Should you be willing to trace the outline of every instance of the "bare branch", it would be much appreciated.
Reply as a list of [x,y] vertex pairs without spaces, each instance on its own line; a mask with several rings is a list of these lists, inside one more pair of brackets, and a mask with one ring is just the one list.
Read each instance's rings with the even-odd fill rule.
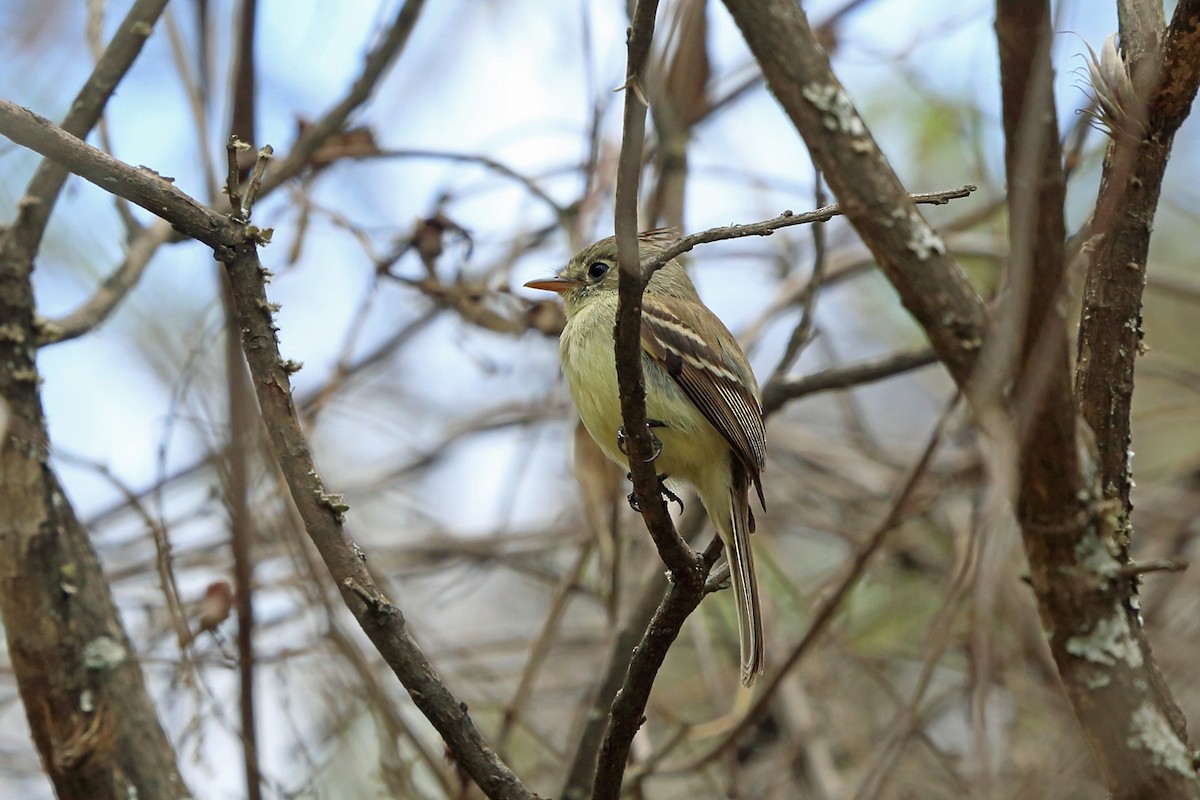
[[593,786],[593,800],[616,800],[619,796],[632,740],[641,725],[646,704],[659,668],[687,617],[703,598],[704,578],[712,562],[705,563],[678,534],[667,511],[653,464],[651,437],[646,423],[645,386],[642,364],[641,328],[642,296],[649,273],[643,269],[639,258],[637,207],[646,111],[643,88],[654,28],[658,0],[638,0],[629,34],[622,147],[618,163],[615,208],[615,228],[620,268],[617,317],[614,335],[617,376],[634,493],[642,512],[642,518],[672,576],[671,587],[647,629],[626,674],[624,685],[613,702],[609,727],[600,751]]
[[[136,60],[166,4],[166,0],[138,0],[125,17],[84,85],[74,99],[61,127],[65,132],[84,139],[101,117],[105,106],[120,82]],[[46,160],[38,168],[26,189],[18,217],[0,243],[0,258],[6,262],[11,259],[24,260],[23,270],[29,270],[54,206],[68,173],[57,164]]]
[[[93,546],[48,461],[48,436],[42,409],[35,346],[37,336],[30,274],[48,221],[68,173],[58,164],[43,160],[28,185],[12,226],[0,233],[0,316],[5,322],[0,342],[0,401],[6,429],[0,447],[0,612],[13,668],[35,746],[59,797],[115,798],[129,796],[178,797],[188,794],[178,770],[175,753],[161,726]],[[71,106],[63,124],[77,136],[86,136],[102,115],[105,104],[139,54],[165,4],[164,0],[142,0],[132,6]]]
[[831,69],[828,57],[817,43],[800,6],[791,0],[724,0],[730,12],[759,63],[771,91],[805,141],[845,213],[897,291],[903,304],[926,330],[932,346],[960,386],[968,381],[984,334],[985,314],[984,305],[941,239],[918,212]]
[[53,320],[38,319],[38,346],[45,346],[76,338],[94,329],[107,320],[110,315],[138,282],[159,247],[173,238],[176,234],[168,223],[160,220],[146,228],[131,241],[123,263],[106,277],[94,294],[81,306],[63,317]]
[[1014,282],[1013,300],[1025,306],[1014,424],[1020,475],[1018,510],[1034,588],[1054,659],[1084,736],[1115,798],[1197,798],[1200,793],[1179,715],[1151,657],[1139,616],[1129,601],[1129,580],[1120,580],[1116,552],[1121,523],[1100,495],[1090,436],[1080,434],[1071,384],[1065,314],[1060,308],[1066,290],[1064,202],[1065,191],[1052,86],[1050,9],[1047,0],[998,1],[996,27],[1000,56],[1007,173],[1012,207],[1010,279]]
[[834,368],[797,378],[772,380],[763,389],[764,414],[769,415],[778,411],[789,402],[808,395],[829,390],[849,388],[886,379],[939,362],[931,348],[900,353],[864,363]]
[[320,478],[292,403],[289,368],[279,353],[271,309],[265,293],[264,270],[256,255],[263,233],[252,226],[238,224],[204,206],[166,182],[108,156],[15,104],[0,100],[0,134],[56,160],[76,174],[169,220],[179,231],[212,247],[215,255],[227,265],[243,336],[243,344],[264,421],[293,499],[312,540],[339,587],[346,604],[421,711],[444,738],[462,766],[490,798],[535,798],[487,744],[471,719],[466,706],[451,694],[407,629],[403,613],[382,594],[365,565],[361,550],[347,537],[342,520],[347,508],[339,496],[330,493]]
[[405,0],[383,40],[366,57],[363,71],[354,82],[345,97],[328,110],[317,122],[305,128],[288,154],[275,164],[271,174],[264,182],[262,193],[267,194],[286,181],[298,175],[307,167],[314,152],[333,134],[341,130],[352,113],[368,99],[384,74],[405,46],[419,18],[425,0]]
[[[1128,65],[1138,64],[1158,83],[1147,94],[1146,131],[1144,137],[1118,136],[1110,143],[1095,212],[1079,333],[1075,389],[1079,395],[1081,413],[1096,435],[1101,483],[1108,498],[1115,498],[1122,506],[1123,548],[1128,549],[1131,480],[1128,457],[1131,441],[1130,411],[1134,381],[1135,360],[1142,350],[1141,310],[1152,226],[1175,133],[1195,97],[1200,74],[1200,2],[1180,3],[1160,51],[1158,34],[1138,23],[1139,15],[1128,11],[1122,15],[1122,43]],[[1144,79],[1135,77],[1135,85],[1144,85]]]
[[644,374],[642,368],[641,323],[642,297],[648,273],[641,268],[638,242],[637,207],[646,112],[646,103],[642,89],[654,28],[657,0],[641,0],[637,6],[629,36],[623,136],[617,171],[615,226],[620,266],[619,299],[615,332],[616,366],[633,491],[646,525],[675,581],[688,583],[694,577],[699,563],[695,553],[679,536],[670,518],[652,462],[653,445],[646,423]]
[[[833,203],[811,211],[797,214],[787,210],[773,219],[759,222],[711,228],[683,237],[661,251],[655,258],[644,263],[642,267],[647,275],[660,268],[672,259],[700,245],[720,241],[753,236],[769,236],[777,230],[791,226],[824,222],[846,213],[840,203]],[[955,199],[965,198],[977,190],[976,186],[968,184],[959,188],[925,193],[913,193],[904,195],[915,204],[928,204],[943,205]]]

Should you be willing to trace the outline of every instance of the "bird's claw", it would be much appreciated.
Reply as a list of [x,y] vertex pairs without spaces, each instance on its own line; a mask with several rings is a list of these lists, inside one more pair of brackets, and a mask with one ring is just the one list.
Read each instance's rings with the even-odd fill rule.
[[[663,475],[658,475],[659,489],[661,495],[669,502],[675,502],[678,506],[681,514],[685,511],[685,506],[681,498],[665,485],[665,479],[669,476]],[[630,506],[636,513],[641,513],[642,510],[637,501],[635,492],[632,491],[626,496]],[[627,472],[627,479],[632,479],[632,475]]]
[[[651,440],[653,451],[651,455],[644,463],[651,463],[657,459],[661,454],[663,446],[661,440],[653,434],[653,429],[666,427],[665,423],[659,420],[649,419],[646,424]],[[628,456],[627,445],[628,437],[623,424],[618,428],[617,435],[617,442],[618,448],[622,454]]]

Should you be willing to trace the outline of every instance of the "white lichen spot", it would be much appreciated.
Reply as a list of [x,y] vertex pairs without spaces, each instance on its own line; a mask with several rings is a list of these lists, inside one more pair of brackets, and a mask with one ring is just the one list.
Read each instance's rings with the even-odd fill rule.
[[944,242],[917,214],[913,213],[910,218],[910,223],[912,234],[905,246],[916,255],[919,260],[924,261],[928,259],[932,253],[943,254],[947,251]]
[[1116,575],[1120,568],[1119,564],[1108,550],[1101,537],[1092,532],[1081,538],[1074,551],[1076,564],[1087,572],[1099,576],[1107,578]]
[[1162,714],[1148,702],[1144,702],[1133,714],[1127,743],[1130,748],[1144,750],[1150,753],[1151,760],[1156,766],[1168,769],[1189,777],[1194,776],[1191,758],[1187,749],[1174,732]]
[[1099,619],[1090,633],[1074,636],[1066,641],[1066,650],[1073,655],[1091,662],[1107,666],[1113,666],[1120,662],[1132,668],[1142,667],[1143,661],[1142,653],[1133,636],[1123,609],[1114,609],[1110,616]]
[[102,635],[85,644],[82,652],[84,666],[90,670],[103,671],[113,670],[123,662],[127,656],[124,646],[111,636]]
[[841,131],[855,137],[865,136],[866,129],[845,92],[838,86],[828,84],[822,85],[810,84],[802,88],[802,95],[819,110],[823,113],[823,124],[830,131]]
[[1101,689],[1109,685],[1111,681],[1111,675],[1107,672],[1101,671],[1097,671],[1082,678],[1084,684],[1088,689],[1093,690]]

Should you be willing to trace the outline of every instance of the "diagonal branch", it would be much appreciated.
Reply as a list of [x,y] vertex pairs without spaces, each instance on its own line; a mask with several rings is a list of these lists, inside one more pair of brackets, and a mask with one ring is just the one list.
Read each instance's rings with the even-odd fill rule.
[[[61,126],[65,132],[84,139],[101,117],[108,100],[136,59],[166,4],[166,0],[138,0],[125,17],[84,85],[74,99]],[[23,259],[25,272],[30,269],[56,201],[69,172],[51,161],[44,161],[39,166],[28,186],[19,206],[19,215],[0,243],[0,260]]]
[[[308,165],[313,154],[334,134],[341,130],[352,113],[368,100],[389,67],[402,51],[417,20],[424,0],[410,0],[400,10],[382,41],[367,57],[362,71],[347,94],[333,106],[315,123],[305,129],[286,158],[279,161],[263,183],[258,195],[263,196],[297,175]],[[105,321],[141,278],[150,260],[162,244],[176,240],[177,234],[168,227],[159,224],[144,228],[130,243],[125,261],[106,278],[94,295],[76,310],[61,318],[53,320],[38,320],[39,345],[49,345],[81,336]],[[142,6],[143,1],[130,14],[130,18]]]
[[48,121],[7,101],[0,101],[0,134],[53,159],[81,177],[170,221],[182,233],[213,248],[215,256],[227,265],[253,384],[275,455],[308,534],[331,573],[348,608],[421,711],[441,735],[459,763],[491,799],[524,800],[536,798],[486,743],[465,706],[450,692],[408,630],[404,615],[379,589],[366,566],[364,554],[346,535],[343,515],[347,508],[339,496],[328,492],[316,468],[293,404],[290,383],[291,367],[280,356],[272,309],[264,289],[268,274],[259,261],[256,248],[263,242],[263,232],[252,226],[237,223],[194,200],[156,175],[131,167],[65,133]]
[[277,162],[263,184],[260,194],[265,195],[286,181],[299,175],[309,164],[313,154],[333,134],[341,130],[353,112],[367,100],[390,65],[404,48],[420,16],[425,0],[406,0],[400,8],[384,39],[367,55],[363,70],[346,95],[323,115],[320,120],[304,129],[288,154]]
[[961,387],[968,382],[984,334],[985,306],[940,238],[920,214],[834,74],[828,58],[817,43],[800,5],[792,0],[724,0],[762,70],[768,86],[804,140],[846,215],[900,296],[901,302],[923,327],[935,352]]

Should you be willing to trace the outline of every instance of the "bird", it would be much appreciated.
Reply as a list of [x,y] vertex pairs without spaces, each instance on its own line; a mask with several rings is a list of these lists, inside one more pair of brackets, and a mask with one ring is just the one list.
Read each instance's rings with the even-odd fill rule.
[[[643,296],[641,339],[647,418],[657,452],[655,463],[666,498],[678,499],[668,487],[681,481],[694,487],[725,548],[737,613],[742,683],[749,688],[764,667],[764,632],[750,536],[755,527],[748,494],[752,486],[765,510],[761,474],[765,466],[766,438],[760,391],[751,366],[733,334],[703,302],[680,261],[671,259],[650,277]],[[601,450],[618,465],[627,466],[614,351],[614,328],[618,302],[618,267],[616,237],[607,237],[582,249],[553,277],[528,281],[525,287],[556,292],[564,301],[566,322],[560,337],[560,357],[568,388],[583,424]],[[674,232],[656,228],[638,235],[640,261],[656,258]]]

